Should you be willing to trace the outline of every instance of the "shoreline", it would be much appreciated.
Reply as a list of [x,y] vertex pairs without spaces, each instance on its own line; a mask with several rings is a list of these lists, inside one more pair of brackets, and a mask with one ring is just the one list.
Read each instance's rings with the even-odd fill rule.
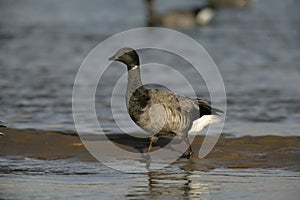
[[[219,139],[216,145],[210,153],[203,159],[194,158],[190,160],[184,159],[180,159],[173,164],[179,163],[183,164],[183,168],[189,170],[209,170],[217,168],[268,168],[285,169],[295,171],[300,171],[300,137],[294,136],[290,136],[286,137],[282,136],[245,136],[236,138],[234,137],[227,137],[223,134]],[[5,135],[0,136],[0,157],[12,157],[17,156],[48,160],[63,159],[70,159],[75,161],[90,162],[98,161],[87,151],[76,132],[66,132],[35,130],[8,128],[1,127],[0,130]],[[129,137],[124,134],[109,134],[110,140],[114,142],[117,146],[130,151],[136,151],[137,140],[139,140],[138,145],[142,148],[146,148],[148,143],[147,139],[134,139]],[[192,147],[196,153],[198,152],[203,140],[204,136],[196,136],[192,144]],[[162,139],[158,141],[154,148],[155,149],[167,142]],[[109,141],[97,136],[102,145],[107,145]]]

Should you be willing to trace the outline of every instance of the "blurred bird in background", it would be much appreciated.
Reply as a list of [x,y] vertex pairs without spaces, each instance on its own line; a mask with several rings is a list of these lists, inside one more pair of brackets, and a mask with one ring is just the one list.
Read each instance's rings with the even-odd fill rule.
[[147,12],[147,26],[156,26],[175,27],[187,29],[192,28],[199,26],[204,26],[210,23],[213,19],[215,15],[217,10],[224,8],[242,8],[247,7],[251,4],[252,0],[207,0],[205,4],[192,8],[178,9],[174,10],[161,14],[157,14],[155,10],[155,5],[154,0],[145,0]]

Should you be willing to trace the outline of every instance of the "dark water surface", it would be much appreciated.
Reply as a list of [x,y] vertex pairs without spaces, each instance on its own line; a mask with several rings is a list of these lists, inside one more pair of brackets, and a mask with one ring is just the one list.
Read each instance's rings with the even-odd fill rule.
[[[83,2],[74,0],[71,5],[68,1],[8,1],[2,0],[0,8],[0,81],[1,92],[0,101],[0,119],[12,127],[57,130],[75,130],[71,107],[72,88],[76,73],[85,56],[101,41],[119,32],[144,25],[144,6],[141,0],[129,1],[120,5],[115,1],[108,0]],[[299,87],[300,83],[300,42],[300,19],[298,9],[300,5],[298,1],[263,0],[255,2],[250,9],[225,9],[218,12],[215,19],[209,26],[183,31],[204,46],[219,67],[225,83],[228,103],[227,119],[225,131],[237,135],[248,134],[252,135],[263,134],[299,135],[300,107],[299,101],[300,97]],[[109,129],[114,121],[106,114],[110,111],[110,96],[104,91],[99,91],[96,104],[99,119],[105,122],[105,126]],[[179,6],[187,7],[200,4],[195,0],[186,3],[162,1],[158,5],[160,12]],[[113,77],[122,75],[125,71],[122,67],[111,71],[105,77],[107,88],[111,87],[116,83],[110,81]],[[154,62],[160,59],[157,54],[150,54],[143,61]],[[204,86],[199,86],[198,95],[209,98]],[[166,55],[164,59],[169,66],[173,66],[178,63]],[[161,77],[170,81],[171,85],[174,81],[167,75]],[[178,92],[182,92],[183,86],[177,85]],[[127,14],[134,10],[135,15]],[[143,76],[150,76],[146,71]],[[96,128],[91,124],[91,130]]]
[[[51,0],[36,1],[32,0],[0,0],[0,119],[10,127],[49,130],[75,130],[72,114],[72,89],[77,70],[85,57],[97,44],[112,35],[131,28],[144,26],[145,19],[144,6],[141,0],[122,1],[114,0],[67,1]],[[292,0],[257,0],[250,9],[228,9],[220,10],[213,21],[209,26],[182,31],[202,44],[217,64],[224,80],[227,96],[227,114],[224,132],[237,136],[248,135],[254,136],[265,135],[300,136],[300,28],[300,1]],[[299,199],[300,176],[298,172],[270,169],[217,169],[208,172],[194,171],[186,171],[175,165],[157,172],[141,174],[126,174],[109,169],[99,163],[74,162],[67,159],[61,160],[37,160],[23,157],[9,158],[0,158],[1,167],[0,180],[0,199],[69,199],[73,198],[84,199],[213,199]],[[97,91],[96,106],[99,118],[108,132],[113,132],[113,119],[106,114],[110,111],[110,97],[103,91]],[[160,12],[179,6],[187,7],[200,4],[198,0],[182,1],[157,1]],[[126,70],[120,68],[107,73],[106,88],[112,87],[114,77],[122,75]],[[168,56],[163,58],[170,67],[179,64]],[[199,86],[198,93],[205,98],[209,98],[205,87]],[[158,59],[156,53],[145,56],[145,61],[152,61]],[[95,126],[87,122],[87,127],[91,130],[95,130]],[[172,84],[172,77],[161,76]],[[176,85],[178,91],[183,92],[184,86]],[[145,72],[144,76],[153,76]]]

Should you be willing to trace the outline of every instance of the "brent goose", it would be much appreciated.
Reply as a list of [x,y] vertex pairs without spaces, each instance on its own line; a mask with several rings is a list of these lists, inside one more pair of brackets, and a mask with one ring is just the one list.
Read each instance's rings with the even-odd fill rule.
[[193,153],[188,137],[188,133],[197,132],[201,131],[206,125],[220,122],[219,116],[217,118],[218,113],[222,113],[222,111],[216,108],[212,108],[206,100],[198,98],[196,99],[192,99],[188,97],[168,91],[155,89],[148,89],[144,87],[141,80],[139,56],[135,50],[131,48],[126,47],[117,51],[117,53],[108,60],[111,61],[118,61],[125,64],[127,66],[128,74],[128,81],[126,95],[126,103],[129,114],[132,120],[139,126],[147,132],[152,133],[148,149],[148,153],[151,151],[152,145],[158,138],[160,136],[176,135],[182,138],[188,146],[188,149],[185,155],[189,159]]
[[174,27],[189,28],[193,28],[197,26],[201,26],[209,24],[213,18],[215,14],[215,8],[212,4],[208,4],[194,8],[177,10],[173,10],[160,15],[155,14],[154,4],[153,0],[146,0],[147,12],[148,12],[147,21],[147,25],[150,26],[159,26]]

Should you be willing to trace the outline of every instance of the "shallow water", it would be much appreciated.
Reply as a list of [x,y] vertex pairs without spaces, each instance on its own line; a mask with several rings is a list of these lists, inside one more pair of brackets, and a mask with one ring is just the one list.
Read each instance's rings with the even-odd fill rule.
[[[10,127],[56,130],[75,130],[72,114],[71,103],[72,87],[77,70],[85,57],[98,43],[112,35],[124,30],[144,25],[144,14],[142,1],[138,0],[127,2],[120,6],[115,6],[117,2],[108,0],[83,2],[75,0],[71,5],[66,1],[47,1],[39,2],[29,0],[21,2],[1,1],[0,12],[0,85],[1,89],[0,104],[0,119]],[[226,86],[228,108],[225,131],[238,136],[245,134],[255,135],[263,133],[289,135],[298,135],[300,115],[299,93],[300,77],[300,63],[299,22],[298,1],[284,1],[265,0],[256,2],[250,9],[225,9],[218,12],[215,19],[209,26],[182,31],[201,43],[213,58],[221,72]],[[107,94],[109,89],[97,93],[97,102],[98,116],[108,131],[114,127],[112,118],[107,115],[110,110],[110,99]],[[170,66],[175,66],[179,63],[166,54],[162,58],[156,53],[142,56],[144,62],[161,60]],[[197,0],[184,3],[178,1],[174,3],[162,2],[158,7],[160,12],[179,6],[187,7],[199,4]],[[110,81],[126,72],[119,68],[108,71],[105,78],[105,87],[110,88],[114,83]],[[209,99],[204,83],[196,92],[201,96]],[[175,85],[179,92],[184,92],[184,86]],[[250,124],[252,128],[248,131],[239,131]],[[171,84],[175,84],[171,77],[163,76]],[[127,15],[128,10],[135,10],[135,15]],[[147,77],[154,76],[146,71],[143,75]],[[91,123],[88,127],[92,130],[97,128]],[[120,116],[128,116],[124,111]]]
[[4,199],[47,199],[62,198],[67,199],[71,198],[84,199],[165,199],[173,198],[174,199],[295,199],[299,196],[300,174],[296,172],[266,169],[240,169],[236,170],[222,169],[218,169],[209,172],[193,171],[186,171],[175,165],[162,170],[146,173],[132,174],[118,172],[107,168],[99,163],[90,163],[66,161],[48,161],[36,160],[28,158],[12,158],[8,160],[1,158],[1,163],[9,163],[10,168],[5,170],[1,165],[0,186],[0,197]]

